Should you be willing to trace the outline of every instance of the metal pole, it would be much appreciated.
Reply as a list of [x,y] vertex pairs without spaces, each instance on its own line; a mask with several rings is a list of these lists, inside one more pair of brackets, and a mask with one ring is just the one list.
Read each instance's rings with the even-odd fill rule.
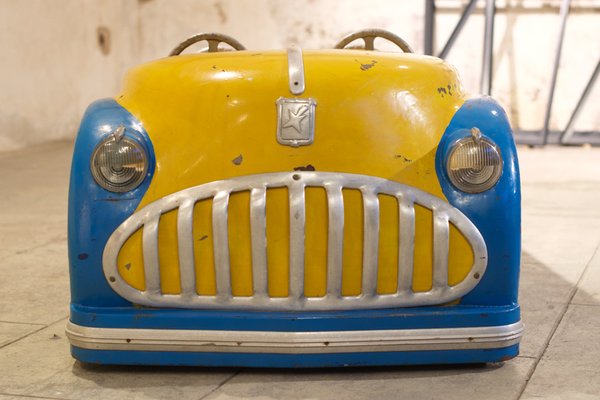
[[442,50],[437,57],[441,58],[446,58],[446,57],[464,26],[467,20],[474,10],[476,6],[478,0],[470,0],[469,2],[463,11],[458,22],[447,41]]
[[486,0],[485,9],[485,25],[484,38],[483,57],[481,78],[480,85],[480,92],[487,95],[491,94],[493,61],[493,49],[494,27],[494,20],[496,8],[495,5],[495,0]]
[[569,12],[570,0],[563,0],[560,9],[560,28],[559,32],[555,58],[552,74],[546,111],[542,133],[543,136],[541,144],[546,145],[548,141],[549,129],[549,125],[554,94],[556,83],[558,70],[560,62],[562,46],[563,42],[567,18]]
[[589,95],[599,74],[600,70],[600,61],[598,61],[594,71],[587,84],[573,112],[567,125],[564,132],[561,134],[560,141],[561,144],[567,144],[569,140],[574,134],[574,125],[578,118],[581,110],[583,106],[587,101]]
[[435,0],[425,0],[425,11],[424,44],[424,54],[429,55],[433,55],[434,42],[435,30]]

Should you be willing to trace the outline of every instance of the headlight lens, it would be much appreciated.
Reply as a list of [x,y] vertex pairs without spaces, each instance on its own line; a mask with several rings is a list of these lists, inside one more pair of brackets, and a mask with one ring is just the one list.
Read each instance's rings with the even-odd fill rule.
[[469,193],[479,193],[491,189],[497,182],[501,175],[503,163],[499,148],[491,140],[481,137],[481,132],[476,127],[471,130],[471,137],[466,137],[456,142],[449,155],[446,167],[449,178],[452,184],[460,190]]
[[144,179],[148,169],[147,155],[142,145],[136,141],[128,137],[124,136],[125,128],[121,125],[107,138],[98,144],[93,153],[91,161],[91,171],[95,181],[103,188],[110,191],[122,193],[132,190],[139,186]]

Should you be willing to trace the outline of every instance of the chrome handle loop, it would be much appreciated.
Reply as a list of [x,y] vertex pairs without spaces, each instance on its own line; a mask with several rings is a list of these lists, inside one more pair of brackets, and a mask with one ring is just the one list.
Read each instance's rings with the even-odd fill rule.
[[194,44],[201,41],[206,41],[208,44],[207,52],[216,52],[220,51],[218,47],[220,43],[224,43],[230,46],[234,49],[238,51],[247,49],[238,41],[227,35],[216,33],[200,33],[189,38],[182,42],[174,49],[170,52],[169,56],[175,56],[181,54],[182,51]]
[[[404,53],[413,53],[412,49],[408,44],[408,43],[398,36],[388,31],[380,29],[366,29],[351,34],[345,37],[339,42],[336,44],[335,49],[354,49],[375,50],[374,45],[374,40],[379,37],[388,40],[400,48]],[[362,39],[364,42],[364,47],[346,47],[351,43],[358,39]]]

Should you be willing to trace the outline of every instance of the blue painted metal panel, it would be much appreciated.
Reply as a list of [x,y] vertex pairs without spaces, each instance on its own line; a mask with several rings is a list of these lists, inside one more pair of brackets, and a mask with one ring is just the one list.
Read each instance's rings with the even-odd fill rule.
[[[104,99],[90,105],[84,116],[75,142],[70,181],[68,219],[68,235],[71,288],[71,304],[103,307],[130,306],[130,302],[117,295],[109,286],[102,272],[102,255],[105,244],[112,232],[127,218],[134,212],[149,186],[155,167],[155,156],[148,136],[142,125],[126,110],[111,99]],[[120,125],[126,128],[125,135],[141,143],[148,154],[149,166],[146,178],[138,188],[126,193],[113,193],[102,188],[94,181],[90,169],[91,156],[96,145]]]
[[[445,196],[452,205],[460,210],[477,226],[485,241],[488,252],[488,264],[487,269],[479,284],[461,300],[461,304],[470,305],[496,305],[517,304],[520,258],[521,233],[520,184],[517,155],[509,122],[504,110],[490,97],[485,96],[469,100],[457,111],[439,144],[436,156],[436,171]],[[470,130],[473,126],[479,128],[483,135],[495,142],[500,149],[504,161],[502,174],[496,185],[490,190],[477,194],[469,194],[458,190],[450,183],[445,166],[448,154],[453,144],[459,139],[470,135]]]
[[520,311],[518,306],[513,304],[506,306],[461,306],[431,307],[319,312],[243,312],[211,310],[158,309],[89,307],[71,306],[71,321],[79,325],[93,327],[155,329],[245,330],[254,331],[324,331],[349,330],[406,329],[448,328],[457,327],[492,326],[508,325],[520,321]]

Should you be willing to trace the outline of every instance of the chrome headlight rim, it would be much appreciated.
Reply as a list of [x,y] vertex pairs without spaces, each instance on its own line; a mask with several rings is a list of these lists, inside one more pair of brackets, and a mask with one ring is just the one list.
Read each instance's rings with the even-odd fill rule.
[[[452,144],[447,154],[445,165],[445,173],[452,186],[458,190],[470,194],[479,194],[490,190],[496,186],[503,173],[504,162],[501,150],[497,144],[489,138],[482,135],[478,128],[472,128],[470,136],[466,136],[455,141]],[[469,182],[459,179],[458,173],[453,173],[452,162],[458,151],[462,150],[468,146],[482,146],[483,145],[491,152],[486,155],[498,163],[492,166],[491,174],[482,182],[478,183]]]
[[[150,158],[148,152],[144,143],[122,125],[121,125],[95,146],[90,159],[90,168],[91,174],[95,182],[102,188],[113,193],[123,193],[130,192],[138,188],[144,181],[148,175]],[[101,162],[102,152],[107,151],[106,147],[112,145],[121,145],[120,149],[127,148],[134,150],[134,162],[138,163],[141,167],[133,167],[133,173],[130,177],[124,181],[112,180],[103,172]],[[125,167],[115,170],[111,170],[117,177],[121,177],[127,172]],[[132,170],[130,166],[128,171]]]

